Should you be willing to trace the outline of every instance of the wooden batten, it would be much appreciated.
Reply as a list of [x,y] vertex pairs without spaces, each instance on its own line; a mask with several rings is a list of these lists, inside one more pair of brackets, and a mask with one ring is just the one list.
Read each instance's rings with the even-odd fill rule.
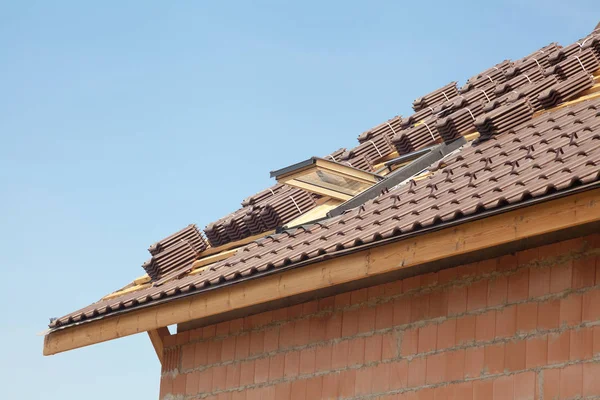
[[490,248],[520,244],[544,236],[556,237],[560,233],[583,226],[600,223],[600,188],[579,193],[464,223],[331,259],[242,282],[149,307],[63,329],[52,331],[44,337],[44,355],[49,355],[175,324],[214,317],[237,310],[242,311],[294,296],[301,296],[320,291],[338,288],[363,279],[382,277],[409,269],[416,270],[420,267],[449,259],[456,259],[463,255],[483,254]]
[[163,363],[164,337],[171,335],[167,327],[158,327],[160,328],[149,330],[148,333],[149,337],[161,364]]

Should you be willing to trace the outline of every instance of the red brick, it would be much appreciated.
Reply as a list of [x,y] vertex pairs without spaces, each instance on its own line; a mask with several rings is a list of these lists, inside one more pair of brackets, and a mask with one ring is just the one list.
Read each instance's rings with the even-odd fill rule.
[[240,376],[241,368],[239,363],[233,363],[227,365],[226,370],[226,388],[229,389],[238,387],[240,384]]
[[280,326],[279,343],[279,349],[287,349],[294,346],[295,334],[295,322],[291,321],[293,322],[288,322]]
[[345,292],[334,296],[334,304],[335,308],[339,308],[347,306],[349,306],[351,301],[351,293],[349,292]]
[[496,337],[501,338],[513,337],[516,333],[517,311],[517,305],[512,305],[496,311]]
[[320,346],[316,348],[316,361],[315,363],[316,371],[325,371],[331,369],[332,353],[332,348],[329,344],[324,346]]
[[[416,400],[438,400],[440,399],[435,399],[435,389],[431,388],[426,388],[420,390],[416,392]],[[414,400],[413,399],[409,397],[410,400]]]
[[546,295],[550,292],[550,281],[551,273],[550,268],[531,268],[529,272],[529,298],[535,298],[540,297]]
[[182,346],[181,351],[181,368],[184,370],[192,369],[195,365],[194,361],[195,351],[195,345],[193,344],[190,344]]
[[375,329],[379,330],[382,329],[391,328],[393,325],[393,303],[391,302],[384,303],[378,304],[376,308],[376,312]]
[[202,336],[204,339],[208,339],[214,337],[216,333],[216,325],[212,325],[201,328],[203,329]]
[[355,290],[351,292],[350,291],[351,297],[351,304],[353,305],[363,303],[367,301],[368,299],[368,288],[363,288],[361,289]]
[[448,291],[438,291],[440,290],[430,293],[429,306],[429,314],[431,318],[445,317],[447,315],[448,307]]
[[476,328],[475,337],[476,341],[488,341],[493,340],[495,336],[496,322],[496,310],[490,310],[483,314],[476,315]]
[[341,337],[342,333],[342,325],[343,317],[341,313],[337,313],[330,316],[326,319],[326,326],[325,339],[329,340]]
[[362,336],[348,341],[348,354],[347,363],[349,366],[354,365],[359,365],[364,363],[365,355],[365,340]]
[[189,335],[190,335],[189,331],[185,331],[176,334],[176,344],[179,345],[183,345],[189,342]]
[[223,321],[225,322],[221,322],[216,325],[216,336],[225,336],[229,334],[229,321]]
[[225,338],[222,343],[221,354],[221,360],[224,361],[230,361],[234,359],[235,355],[235,344],[236,338],[235,336],[231,336]]
[[363,307],[359,309],[358,316],[358,333],[372,332],[375,328],[376,314],[376,308],[372,307]]
[[[338,384],[337,395],[341,396],[344,398],[348,398],[353,397],[355,393],[356,375],[356,369],[350,369],[341,372],[338,379]],[[327,398],[324,395],[323,398]],[[312,399],[306,399],[309,400],[314,400]]]
[[503,376],[498,378],[493,381],[493,399],[495,400],[514,399],[514,378],[511,374],[511,376]]
[[418,289],[421,285],[421,275],[417,275],[412,277],[404,279],[403,282],[403,291],[404,293]]
[[365,338],[365,363],[381,361],[382,351],[382,339],[381,335],[373,335]]
[[526,368],[532,368],[545,365],[547,363],[548,339],[546,335],[543,336],[526,340]]
[[480,280],[468,286],[467,291],[467,310],[472,311],[482,309],[487,306],[487,300],[488,284],[487,280]]
[[381,355],[382,360],[388,360],[394,358],[398,355],[398,342],[396,336],[394,332],[390,332],[382,335],[382,357]]
[[[170,376],[163,376],[161,377],[159,397],[161,399],[167,395],[173,393],[173,378]],[[196,390],[197,392],[197,388],[196,386]]]
[[582,392],[583,396],[596,396],[600,395],[600,364],[596,363],[587,363],[583,365],[583,378],[582,385],[583,383],[583,388]]
[[585,258],[573,260],[573,264],[572,271],[573,275],[572,280],[572,285],[574,289],[577,289],[592,286],[594,285],[596,272],[595,269],[595,258],[589,257]]
[[207,357],[207,362],[208,364],[212,364],[217,363],[221,361],[221,351],[222,341],[218,340],[220,341],[213,341],[209,342],[208,352]]
[[291,395],[291,386],[290,382],[282,382],[284,383],[280,383],[275,386],[275,399],[280,400],[285,400],[290,399]]
[[523,339],[518,341],[513,341],[505,343],[505,368],[509,371],[516,371],[520,370],[525,369],[526,363],[526,343]]
[[195,348],[194,364],[197,368],[197,366],[203,366],[207,364],[208,347],[208,343],[206,342],[197,342]]
[[436,346],[437,350],[449,348],[454,346],[456,342],[456,319],[448,319],[439,324],[438,327],[437,342]]
[[543,389],[544,399],[558,399],[560,395],[560,369],[547,369],[541,371],[543,379]]
[[426,384],[435,384],[440,383],[445,381],[446,373],[446,353],[438,353],[426,357]]
[[262,353],[264,350],[264,338],[265,334],[264,331],[254,331],[250,333],[250,343],[249,354],[252,355],[256,355]]
[[589,359],[593,357],[593,328],[581,328],[583,329],[572,330],[570,333],[570,360],[585,360]]
[[269,380],[272,381],[283,377],[284,370],[285,354],[281,353],[271,357],[269,367]]
[[593,329],[593,353],[595,356],[599,354],[600,354],[600,326],[594,326]]
[[[521,257],[514,254],[507,254],[509,255],[502,256],[498,258],[497,269],[499,271],[509,271],[515,269],[518,265],[522,263]],[[523,253],[522,251],[517,254]]]
[[598,306],[600,303],[600,290],[596,289],[587,292],[583,294],[582,303],[582,317],[583,321],[596,321],[600,320],[600,307]]
[[243,318],[236,318],[238,319],[231,320],[229,323],[229,330],[231,334],[234,334],[239,332],[243,330]]
[[185,394],[186,392],[186,375],[184,374],[179,374],[174,378],[172,386],[172,390],[174,394]]
[[472,342],[475,340],[476,322],[476,316],[471,315],[465,316],[457,320],[456,339],[456,344],[459,345]]
[[327,326],[327,322],[330,316],[315,316],[310,318],[309,329],[309,343],[320,342],[326,340],[327,332],[326,330]]
[[267,381],[269,376],[269,358],[261,358],[255,360],[255,374],[254,383],[262,383]]
[[[198,392],[201,393],[208,393],[212,391],[213,369],[209,368],[207,369],[199,372],[199,379]],[[251,383],[251,380],[248,382]]]
[[315,348],[307,348],[300,351],[300,357],[299,374],[311,374],[315,372],[316,352]]
[[553,300],[545,302],[538,304],[538,328],[541,329],[545,329],[545,330],[558,328],[559,324],[560,310],[560,300]]
[[342,323],[342,337],[353,336],[358,333],[358,309],[353,309],[351,310],[346,310],[343,312]]
[[415,295],[412,299],[411,306],[411,321],[414,322],[423,320],[429,318],[429,299],[430,297],[428,293],[426,294]]
[[185,377],[185,394],[190,395],[194,394],[194,395],[198,393],[199,379],[199,372],[195,371],[184,375],[186,376]]
[[279,327],[271,327],[264,332],[264,351],[268,353],[277,350],[279,346],[279,337],[280,333],[279,331]]
[[318,300],[318,307],[319,311],[330,310],[334,308],[335,302],[335,297],[333,296],[332,296],[324,298]]
[[523,303],[517,305],[517,332],[529,332],[535,330],[537,327],[537,323],[538,307],[537,303]]
[[322,376],[317,376],[307,379],[306,386],[306,399],[312,400],[320,399],[322,396]]
[[372,286],[367,288],[368,294],[368,296],[367,296],[369,300],[374,299],[376,299],[384,296],[384,286],[385,285],[381,284],[380,285]]
[[406,388],[408,383],[408,363],[405,359],[400,361],[391,363],[390,366],[390,389],[397,389]]
[[293,351],[285,354],[284,367],[284,377],[288,378],[289,377],[293,377],[298,375],[299,371],[299,361],[300,353],[297,351]]
[[355,395],[363,395],[370,394],[371,390],[371,386],[373,378],[373,368],[371,367],[360,369],[356,371],[355,390]]
[[517,271],[512,275],[508,276],[508,294],[507,298],[508,302],[515,302],[525,300],[528,298],[529,292],[529,269],[525,268]]
[[345,340],[332,345],[332,369],[338,369],[346,367],[348,358],[349,341]]
[[240,372],[240,386],[243,386],[251,384],[254,382],[254,375],[255,365],[254,360],[248,360],[250,361],[245,361],[240,364],[241,371]]
[[572,294],[567,297],[560,300],[560,312],[559,321],[561,325],[565,324],[571,326],[581,323],[582,317],[582,295],[578,294]]
[[384,284],[384,292],[385,296],[392,296],[403,293],[402,292],[402,280],[398,280],[396,281],[388,282]]
[[550,292],[553,293],[557,293],[571,288],[572,284],[572,265],[570,261],[566,263],[561,265],[553,265],[551,269]]
[[523,373],[514,375],[514,400],[532,400],[535,398],[536,376],[535,372],[527,372]]
[[406,356],[416,354],[418,350],[418,342],[419,332],[418,328],[413,328],[404,331],[402,335],[401,350],[401,355]]
[[497,276],[488,282],[488,298],[487,300],[488,306],[495,306],[502,305],[506,304],[507,300],[508,288],[508,278],[505,276]]
[[495,259],[489,259],[477,262],[477,275],[491,274],[492,272],[496,271],[497,263],[497,259],[493,258]]
[[548,363],[553,364],[565,362],[569,360],[570,352],[570,335],[568,331],[563,333],[553,333],[548,335]]
[[438,283],[441,284],[449,283],[450,282],[456,280],[457,276],[457,269],[455,268],[450,268],[448,269],[440,270],[438,274]]
[[448,315],[454,315],[463,313],[466,311],[467,299],[467,288],[463,286],[464,287],[451,287],[448,292]]
[[571,365],[561,369],[560,374],[560,398],[563,399],[572,398],[581,395],[583,390],[583,368],[582,364],[577,364],[575,365]]
[[317,300],[313,300],[302,304],[302,314],[306,316],[309,315],[316,313],[319,311],[319,303]]
[[436,349],[437,339],[437,325],[431,324],[423,327],[419,328],[418,341],[418,353],[428,352],[432,351]]
[[446,381],[452,381],[461,380],[464,378],[465,368],[465,350],[461,349],[446,353]]
[[247,400],[246,393],[246,391],[235,391],[231,393],[231,400]]
[[[213,372],[212,391],[223,390],[225,389],[226,383],[226,366],[224,365],[220,365],[222,366],[218,366],[214,367]],[[267,370],[268,372],[268,368],[267,366]]]
[[292,382],[291,387],[291,400],[305,400],[306,396],[306,380],[302,379],[300,380],[296,380]]
[[[230,392],[222,392],[216,396],[216,400],[232,400],[232,393]],[[274,397],[272,396],[270,397],[268,396],[263,398],[264,400],[268,399],[270,400],[274,400]],[[211,398],[207,398],[205,399],[209,399]]]
[[302,316],[302,304],[299,304],[288,307],[287,316],[288,319],[293,319],[298,318]]
[[484,360],[485,366],[487,373],[491,374],[495,374],[500,373],[504,371],[504,356],[505,346],[503,342],[499,344],[494,344],[485,346],[484,351]]
[[464,278],[477,275],[477,264],[475,263],[469,263],[471,264],[466,264],[458,266],[457,269],[457,274],[459,278]]
[[381,363],[375,367],[373,371],[371,390],[371,393],[375,393],[384,392],[389,390],[390,382],[390,364],[386,363]]
[[411,319],[410,313],[411,311],[411,297],[406,296],[395,299],[393,303],[393,323],[395,326],[402,325],[410,323]]
[[244,334],[237,336],[236,340],[235,351],[235,359],[238,360],[244,359],[248,357],[249,353],[250,335],[248,334]]
[[478,380],[473,382],[473,400],[489,400],[493,399],[493,380]]
[[422,357],[418,358],[415,358],[410,361],[408,365],[408,387],[415,387],[424,385],[426,381],[426,359]]
[[306,318],[305,319],[297,320],[294,326],[294,346],[301,346],[305,345],[309,343],[310,333],[310,319]]

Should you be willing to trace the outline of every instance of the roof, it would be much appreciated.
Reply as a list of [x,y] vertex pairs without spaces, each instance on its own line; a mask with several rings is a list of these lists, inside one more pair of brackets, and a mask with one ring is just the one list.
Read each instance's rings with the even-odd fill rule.
[[[57,329],[122,312],[126,312],[164,301],[314,262],[359,248],[429,231],[451,223],[457,223],[574,191],[596,187],[600,180],[600,96],[599,72],[600,64],[600,33],[595,33],[570,46],[562,47],[554,43],[516,61],[505,61],[469,79],[460,90],[455,81],[413,102],[414,114],[404,119],[396,117],[360,135],[358,146],[350,151],[339,150],[328,158],[373,172],[382,161],[439,143],[450,143],[457,138],[477,133],[478,138],[464,145],[427,169],[359,206],[340,215],[268,235],[244,245],[233,255],[196,268],[193,260],[206,255],[215,256],[214,247],[271,230],[318,206],[319,196],[284,185],[277,185],[245,200],[241,209],[205,228],[210,247],[195,227],[188,227],[150,247],[155,261],[147,264],[152,283],[145,282],[136,291],[130,286],[119,295],[113,295],[51,322],[50,328]],[[179,245],[172,238],[189,238],[190,246]],[[168,251],[179,247],[185,248],[181,253]]]

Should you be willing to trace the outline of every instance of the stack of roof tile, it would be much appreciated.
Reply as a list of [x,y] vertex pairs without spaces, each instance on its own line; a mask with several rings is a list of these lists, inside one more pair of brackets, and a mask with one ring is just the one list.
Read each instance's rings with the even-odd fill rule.
[[561,79],[567,79],[572,76],[581,72],[585,72],[590,74],[596,71],[600,66],[598,59],[593,51],[589,48],[587,49],[567,57],[560,62],[545,70],[545,74],[548,75],[555,74]]
[[272,187],[246,199],[242,203],[243,207],[227,216],[207,225],[204,231],[212,246],[218,246],[245,238],[249,236],[277,228],[279,226],[288,222],[316,206],[315,195],[303,190],[285,185],[276,185]]
[[146,271],[153,281],[157,280],[173,271],[179,270],[183,267],[190,264],[198,255],[208,247],[206,242],[201,233],[195,225],[191,224],[185,228],[151,245],[148,250],[153,257],[144,263],[143,267]]
[[424,109],[429,107],[433,107],[438,104],[447,101],[451,100],[453,98],[458,96],[458,91],[456,86],[457,82],[451,82],[443,87],[436,90],[413,101],[413,110],[417,112]]
[[522,99],[512,103],[506,104],[496,108],[483,116],[476,119],[474,125],[483,138],[487,138],[494,134],[501,134],[507,132],[512,129],[531,119],[534,111],[527,99]]
[[395,116],[395,117],[369,130],[362,133],[358,138],[359,143],[363,143],[368,140],[381,135],[388,137],[390,139],[395,135],[396,131],[400,131],[401,127],[402,118],[399,116]]
[[584,91],[592,87],[594,82],[593,76],[586,72],[582,71],[574,75],[563,81],[556,83],[550,88],[545,90],[539,94],[538,99],[541,104],[545,109],[556,105],[562,102],[567,101],[575,97]]

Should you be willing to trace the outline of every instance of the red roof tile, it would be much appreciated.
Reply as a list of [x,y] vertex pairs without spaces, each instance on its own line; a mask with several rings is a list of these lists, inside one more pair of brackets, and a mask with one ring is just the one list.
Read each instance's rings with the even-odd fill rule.
[[[593,62],[594,52],[576,43],[560,52],[554,43],[515,63],[505,61],[469,79],[460,94],[448,100],[443,99],[446,87],[415,101],[418,112],[402,121],[404,136],[412,148],[426,145],[430,128],[434,134],[430,141],[449,140],[476,126],[481,134],[480,139],[464,146],[431,168],[432,174],[421,180],[410,180],[391,189],[386,193],[339,216],[263,238],[247,245],[233,257],[216,263],[201,273],[155,282],[152,287],[96,303],[54,321],[50,327],[58,327],[128,309],[133,309],[167,298],[203,290],[265,272],[276,272],[283,267],[317,261],[322,254],[332,255],[361,245],[399,238],[405,234],[423,232],[444,222],[459,223],[466,218],[488,212],[500,212],[508,206],[518,205],[530,199],[542,200],[557,192],[598,182],[600,178],[600,99],[590,100],[532,117],[534,110],[574,97],[590,86],[591,79],[583,61]],[[287,201],[293,189],[277,185],[244,201],[242,209],[216,224],[208,225],[206,234],[211,241],[231,240],[280,223],[299,212],[296,207],[312,206],[308,197],[303,205]],[[391,135],[398,136],[399,117],[361,135],[361,145],[348,152],[347,160],[361,159],[367,168],[376,161]],[[544,79],[528,60],[537,56],[540,68],[555,61],[556,75]],[[568,66],[578,56],[585,70],[571,74]],[[595,35],[578,43],[597,43]],[[429,117],[424,129],[417,125],[424,117]],[[442,111],[442,115],[434,115],[433,106]],[[503,84],[517,92],[509,94]],[[421,107],[431,107],[426,114]],[[552,50],[552,57],[545,55]]]

